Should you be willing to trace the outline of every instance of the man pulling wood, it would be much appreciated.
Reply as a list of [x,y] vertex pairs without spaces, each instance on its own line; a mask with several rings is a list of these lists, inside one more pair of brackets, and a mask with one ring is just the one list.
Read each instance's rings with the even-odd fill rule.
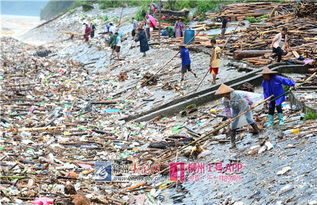
[[[228,118],[232,118],[249,109],[250,109],[250,107],[253,103],[250,98],[246,95],[245,96],[242,92],[236,91],[232,88],[224,84],[222,84],[218,89],[215,94],[216,95],[222,95],[223,97],[224,112]],[[230,138],[231,146],[230,148],[236,148],[236,144],[235,144],[237,129],[240,118],[241,117],[239,117],[232,122],[230,134]],[[252,111],[245,113],[246,121],[252,126],[253,130],[252,134],[258,134],[260,131],[257,125],[254,121],[252,115]]]

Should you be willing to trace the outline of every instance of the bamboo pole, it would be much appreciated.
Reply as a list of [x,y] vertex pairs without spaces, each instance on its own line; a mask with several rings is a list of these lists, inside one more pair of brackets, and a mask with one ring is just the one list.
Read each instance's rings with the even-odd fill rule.
[[[213,130],[205,135],[186,145],[181,148],[176,150],[176,152],[180,154],[183,150],[189,146],[193,145],[197,143],[203,139],[210,136],[212,134],[218,131],[228,125],[234,120],[240,117],[248,112],[249,112],[254,109],[260,105],[264,103],[273,97],[273,95],[271,95],[271,96],[259,102],[255,105],[252,106],[247,110],[234,117],[230,119],[229,119],[222,124],[217,127]],[[153,175],[155,176],[164,172],[168,170],[170,168],[168,167],[163,170]],[[285,93],[284,92],[281,96],[277,96],[280,97],[283,95],[285,95]],[[170,155],[174,153],[173,151]],[[160,157],[161,156],[157,157],[160,158]]]
[[162,1],[160,0],[159,11],[159,43],[161,43],[161,18],[162,20],[161,13],[161,9]]
[[[247,113],[251,111],[260,105],[264,103],[273,97],[273,95],[271,95],[271,96],[259,102],[255,105],[252,106],[247,110],[241,113],[234,117],[227,120],[222,124],[217,127],[213,130],[205,135],[186,145],[181,148],[180,151],[184,150],[187,147],[191,145],[195,144],[201,140],[211,135],[228,125],[233,121],[238,118]],[[285,94],[284,92],[283,96]],[[278,97],[280,97],[279,95]]]
[[305,84],[306,83],[311,79],[317,74],[317,72],[314,73],[309,77],[305,80],[304,81],[302,84]]
[[66,126],[59,126],[55,127],[43,127],[27,128],[23,128],[17,130],[20,132],[24,132],[22,131],[28,132],[32,132],[45,131],[58,130],[66,128]]

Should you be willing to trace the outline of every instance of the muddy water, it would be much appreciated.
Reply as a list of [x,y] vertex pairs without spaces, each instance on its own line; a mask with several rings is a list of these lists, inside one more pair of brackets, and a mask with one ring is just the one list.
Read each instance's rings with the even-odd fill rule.
[[39,17],[29,16],[24,16],[6,15],[1,15],[0,26],[1,24],[1,33],[0,37],[3,36],[9,36],[17,38],[24,33],[40,24],[42,22]]

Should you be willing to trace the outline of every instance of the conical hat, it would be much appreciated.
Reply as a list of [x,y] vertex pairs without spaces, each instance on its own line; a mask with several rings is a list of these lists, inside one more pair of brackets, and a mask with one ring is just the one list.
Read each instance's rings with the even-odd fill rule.
[[258,74],[273,74],[278,73],[278,72],[270,70],[268,67],[265,67],[262,71],[257,73]]
[[234,89],[224,84],[221,84],[221,85],[217,90],[215,94],[216,95],[224,94],[225,93],[229,93],[233,91],[234,91]]

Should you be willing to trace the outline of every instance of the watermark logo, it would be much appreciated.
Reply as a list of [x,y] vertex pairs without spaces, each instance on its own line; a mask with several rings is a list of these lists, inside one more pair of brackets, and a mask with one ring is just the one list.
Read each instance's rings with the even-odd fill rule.
[[185,180],[185,163],[181,162],[172,162],[174,163],[170,163],[170,180],[173,181],[179,181],[184,182]]
[[179,162],[170,163],[170,181],[178,181],[183,182],[187,181],[192,182],[197,182],[214,180],[218,180],[222,182],[234,182],[242,180],[242,176],[240,173],[243,167],[242,163],[237,163],[227,164],[223,167],[223,163],[216,163],[194,162],[189,163]]
[[95,165],[94,179],[97,181],[103,181],[107,182],[112,181],[144,181],[151,180],[156,178],[158,178],[154,175],[160,171],[160,164],[143,164],[141,165],[136,163],[128,164],[119,164],[109,161],[105,161],[107,162],[96,162]]
[[95,174],[94,172],[95,180],[98,181],[112,181],[112,162],[108,161],[104,162],[96,162],[95,165]]

